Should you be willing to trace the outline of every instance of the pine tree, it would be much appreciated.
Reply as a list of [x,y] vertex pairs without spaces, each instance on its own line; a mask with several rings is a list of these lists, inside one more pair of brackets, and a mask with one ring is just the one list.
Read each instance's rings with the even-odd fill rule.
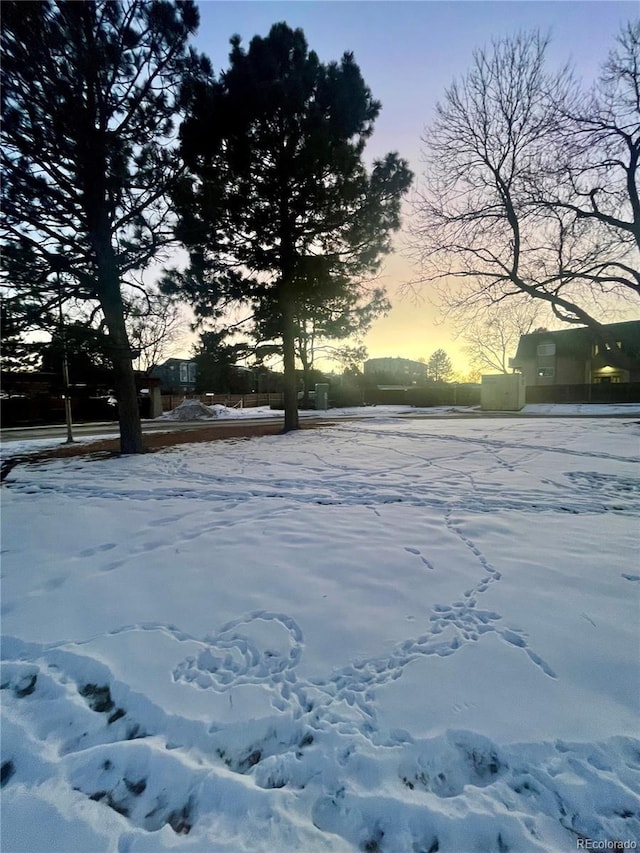
[[440,348],[432,354],[427,363],[427,374],[430,379],[437,382],[445,382],[449,380],[453,373],[453,368],[451,360],[444,349]]
[[173,284],[193,302],[200,317],[207,317],[232,300],[250,304],[262,323],[272,323],[281,342],[285,376],[285,430],[297,428],[296,339],[307,305],[327,303],[340,297],[377,272],[384,253],[390,250],[390,234],[399,227],[400,202],[412,179],[406,164],[395,152],[375,162],[369,173],[361,158],[381,105],[371,97],[351,53],[325,66],[308,47],[303,33],[282,23],[274,25],[266,38],[254,37],[245,52],[238,37],[233,37],[229,68],[216,83],[195,88],[190,115],[181,128],[182,150],[194,180],[184,183],[176,197],[180,220],[179,235],[190,251],[191,269]]
[[187,39],[197,28],[198,14],[192,1],[144,0],[60,2],[3,2],[2,17],[3,224],[6,280],[12,294],[29,294],[46,312],[59,300],[80,299],[98,304],[108,331],[108,347],[119,408],[122,453],[142,452],[143,447],[131,350],[125,326],[122,286],[128,275],[145,267],[172,236],[165,197],[180,168],[172,143],[181,87],[188,74],[208,72],[207,63],[188,50]]

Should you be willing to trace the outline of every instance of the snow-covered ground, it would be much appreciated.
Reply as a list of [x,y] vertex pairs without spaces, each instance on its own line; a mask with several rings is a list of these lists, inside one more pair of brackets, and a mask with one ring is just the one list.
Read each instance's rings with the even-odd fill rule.
[[[238,406],[229,407],[218,404],[208,406],[195,399],[186,399],[177,406],[155,419],[156,422],[169,421],[191,421],[219,419],[244,419],[283,418],[283,410],[275,410],[268,406],[242,408]],[[403,405],[383,405],[379,406],[361,406],[333,408],[324,411],[308,410],[299,410],[299,418],[309,418],[328,417],[332,419],[359,417],[364,418],[397,415],[427,415],[439,417],[447,413],[460,414],[477,412],[476,408],[446,406],[419,408]],[[627,404],[613,408],[607,406],[604,413],[609,414],[617,412]],[[640,414],[640,405],[630,404],[627,409]],[[575,411],[583,407],[574,406]]]
[[[14,456],[31,455],[37,454],[43,451],[52,450],[61,446],[66,440],[59,437],[49,437],[45,438],[14,440],[7,441],[0,443],[0,461],[4,461]],[[94,436],[76,436],[73,441],[78,444],[85,444],[92,443],[108,439],[117,439],[119,436],[119,432],[106,431]]]
[[[445,415],[457,415],[482,414],[479,407],[454,406],[416,407],[404,405],[381,405],[379,406],[368,406],[332,408],[324,412],[305,410],[299,412],[300,418],[313,418],[323,416],[335,419],[359,417],[364,418],[396,415],[441,417]],[[282,417],[283,411],[274,410],[267,406],[242,408],[219,405],[207,406],[197,400],[186,399],[171,411],[167,412],[155,419],[157,421],[179,421],[221,419],[265,418]],[[526,404],[515,416],[601,416],[640,415],[640,404],[572,404]]]
[[69,459],[13,468],[3,489],[2,676],[2,853],[127,853],[247,851],[373,851],[449,853],[614,849],[613,843],[640,844],[639,640],[640,562],[640,426],[637,419],[398,419],[379,411],[378,416],[285,435],[185,445],[150,455],[103,460]]

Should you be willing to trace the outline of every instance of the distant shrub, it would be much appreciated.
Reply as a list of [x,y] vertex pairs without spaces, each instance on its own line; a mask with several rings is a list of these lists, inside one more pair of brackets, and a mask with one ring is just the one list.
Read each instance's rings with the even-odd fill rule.
[[363,403],[363,394],[361,389],[352,385],[343,384],[336,384],[330,386],[329,393],[329,404],[331,408],[341,408],[361,406]]
[[408,389],[406,393],[406,404],[416,407],[453,406],[472,406],[480,404],[480,385],[472,383],[457,384],[443,383],[434,383],[430,385]]

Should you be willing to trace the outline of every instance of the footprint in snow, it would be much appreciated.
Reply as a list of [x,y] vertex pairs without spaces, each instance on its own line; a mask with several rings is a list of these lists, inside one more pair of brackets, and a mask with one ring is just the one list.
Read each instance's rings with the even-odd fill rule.
[[85,549],[79,553],[78,557],[90,557],[103,552],[111,550],[117,547],[117,543],[104,543],[104,544],[91,548]]
[[522,648],[526,647],[527,643],[520,635],[508,629],[504,629],[504,630],[498,633],[509,643],[515,646]]
[[104,573],[113,571],[125,564],[125,560],[116,560],[98,568],[99,571]]
[[434,565],[426,558],[422,555],[420,550],[414,547],[405,546],[404,550],[407,552],[416,556],[419,556],[423,564],[427,566],[430,570],[434,570]]
[[147,526],[154,527],[159,527],[179,521],[185,516],[175,515],[173,516],[168,516],[149,521]]

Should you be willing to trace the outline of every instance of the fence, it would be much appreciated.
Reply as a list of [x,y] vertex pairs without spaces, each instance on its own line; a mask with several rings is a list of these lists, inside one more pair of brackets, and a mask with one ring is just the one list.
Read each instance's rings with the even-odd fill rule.
[[448,405],[453,406],[472,406],[480,404],[480,385],[473,383],[467,383],[453,384],[440,383],[432,385],[407,388],[380,388],[370,387],[365,390],[365,402],[369,405],[409,405],[415,407],[431,407]]
[[[37,425],[60,424],[65,422],[64,400],[61,396],[53,397],[47,394],[7,397],[0,400],[0,418],[3,428]],[[105,421],[109,422],[117,420],[117,408],[109,403],[108,398],[71,397],[72,419],[75,423]],[[149,401],[144,399],[139,401],[142,417],[149,417],[145,408]]]
[[640,382],[632,382],[630,383],[606,383],[571,385],[526,386],[526,403],[635,403],[640,402]]
[[[480,385],[461,383],[424,386],[407,389],[386,389],[368,388],[365,392],[365,402],[370,405],[391,404],[403,404],[419,407],[441,406],[446,405],[475,406],[480,404]],[[571,385],[526,386],[526,403],[640,403],[640,381],[629,383],[606,383]]]
[[[275,393],[229,394],[207,394],[201,395],[187,394],[186,398],[197,400],[208,406],[221,405],[231,408],[252,408],[260,406],[269,406],[280,409],[283,405],[283,393]],[[185,395],[161,395],[163,412],[171,411],[179,405],[185,398]]]

